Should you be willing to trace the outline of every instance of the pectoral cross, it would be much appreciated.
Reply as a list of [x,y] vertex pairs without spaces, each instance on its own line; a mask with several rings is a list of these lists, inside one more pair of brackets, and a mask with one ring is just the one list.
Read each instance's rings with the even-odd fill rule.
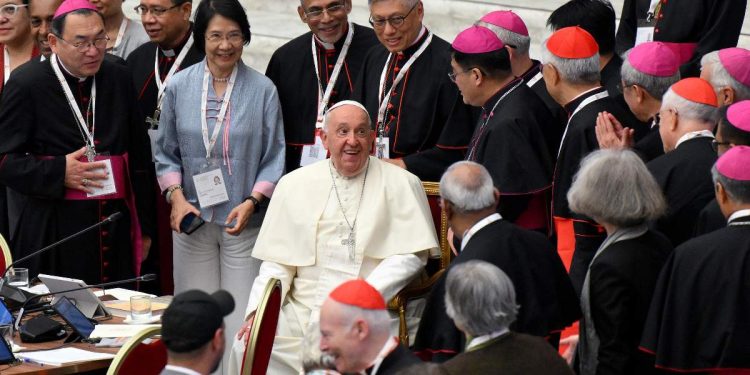
[[350,260],[354,260],[355,247],[356,243],[355,239],[355,235],[354,231],[350,231],[347,239],[345,239],[341,240],[341,245],[343,245],[347,246]]
[[377,149],[376,153],[376,157],[380,159],[382,159],[384,156],[384,152],[385,144],[381,141],[379,142],[377,142],[376,149]]
[[89,163],[90,162],[95,162],[96,152],[93,146],[87,145],[86,148],[85,155]]
[[158,129],[159,123],[160,111],[161,110],[157,109],[154,112],[153,117],[147,117],[145,121],[149,126],[149,128],[154,130]]

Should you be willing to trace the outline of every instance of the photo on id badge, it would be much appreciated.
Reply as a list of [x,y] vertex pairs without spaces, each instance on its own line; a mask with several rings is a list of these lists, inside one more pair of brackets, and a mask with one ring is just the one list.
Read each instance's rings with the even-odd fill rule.
[[224,177],[219,161],[215,159],[211,159],[201,167],[198,173],[193,176],[194,183],[199,202],[201,208],[211,207],[228,201],[229,200]]

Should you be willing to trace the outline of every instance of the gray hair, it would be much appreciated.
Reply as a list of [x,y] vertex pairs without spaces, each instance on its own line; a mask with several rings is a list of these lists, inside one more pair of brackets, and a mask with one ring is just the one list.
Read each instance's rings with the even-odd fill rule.
[[667,205],[661,189],[644,163],[634,152],[627,150],[599,150],[590,154],[582,161],[581,166],[567,195],[570,208],[576,212],[590,217],[601,223],[606,223],[621,227],[628,227],[641,224],[647,221],[656,219],[665,213]]
[[660,101],[669,87],[680,80],[680,74],[679,69],[674,75],[666,77],[655,76],[644,73],[634,68],[626,56],[631,52],[628,50],[623,57],[623,62],[621,68],[621,77],[625,85],[638,85],[648,92],[651,96]]
[[[406,6],[410,8],[415,6],[417,3],[421,1],[422,0],[397,0],[399,1]],[[384,0],[368,0],[368,6],[381,1],[386,1]]]
[[486,22],[480,20],[475,23],[475,25],[484,27],[494,32],[501,41],[505,44],[514,46],[517,53],[524,56],[528,56],[530,47],[531,38],[511,31],[496,25]]
[[542,58],[544,63],[548,63],[553,64],[564,80],[572,84],[585,84],[600,83],[599,57],[599,52],[588,58],[574,59],[568,59],[559,57],[550,52],[547,46],[547,41],[545,39]]
[[663,96],[661,106],[661,110],[673,109],[677,111],[678,116],[687,119],[698,120],[706,123],[717,124],[719,114],[717,108],[713,106],[688,100],[677,94],[670,88]]
[[440,181],[440,194],[442,198],[450,202],[457,213],[467,213],[479,211],[493,207],[495,204],[495,189],[492,178],[486,168],[480,164],[469,161],[461,161],[453,164],[443,174]]
[[341,314],[348,318],[346,326],[350,326],[354,324],[356,320],[361,319],[367,322],[370,331],[376,334],[389,334],[390,330],[390,316],[387,310],[373,309],[366,309],[341,303],[334,300],[330,300],[341,308]]
[[348,106],[353,106],[360,109],[364,114],[367,120],[368,128],[372,128],[372,124],[371,119],[369,113],[365,107],[360,103],[356,101],[352,100],[345,100],[335,104],[326,110],[324,114],[323,125],[322,131],[327,133],[328,128],[330,114],[335,110],[341,107]]
[[446,281],[445,296],[446,313],[455,323],[459,327],[469,335],[475,337],[506,329],[516,320],[519,307],[516,303],[516,297],[513,283],[507,275],[498,267],[488,262],[479,260],[473,260],[457,264],[449,270]]
[[701,60],[701,67],[706,68],[709,64],[711,69],[710,82],[716,91],[723,87],[729,87],[733,89],[735,93],[735,101],[750,99],[750,87],[746,86],[735,79],[731,76],[724,66],[719,57],[719,51],[713,51],[703,56]]
[[721,184],[727,194],[732,201],[742,204],[750,204],[750,181],[745,181],[732,179],[725,176],[719,172],[715,163],[711,171],[714,184]]

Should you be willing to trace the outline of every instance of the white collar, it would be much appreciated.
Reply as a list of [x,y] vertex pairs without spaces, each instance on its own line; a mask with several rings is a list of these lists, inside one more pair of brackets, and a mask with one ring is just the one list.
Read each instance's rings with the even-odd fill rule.
[[66,73],[78,79],[79,82],[81,82],[85,81],[87,77],[81,77],[77,76],[70,72],[61,59],[60,60],[58,56],[57,62],[58,61],[60,66],[64,69]]
[[582,92],[575,97],[567,103],[571,103],[575,101],[582,96],[587,94],[595,90],[597,90],[601,88],[603,86],[599,86],[592,88],[583,92]]
[[473,348],[484,343],[501,336],[509,332],[509,331],[506,327],[505,329],[488,334],[479,336],[472,339],[468,344],[466,348],[466,352]]
[[701,130],[699,131],[695,131],[689,132],[680,137],[677,142],[675,146],[675,150],[678,147],[684,142],[694,138],[707,137],[714,138],[714,136],[712,132],[708,130]]
[[470,228],[464,232],[462,238],[460,251],[462,251],[468,243],[472,236],[477,232],[486,226],[494,222],[503,219],[499,213],[494,213],[481,220],[476,223]]
[[[426,26],[422,25],[420,31],[418,35],[415,39],[406,49],[407,49],[413,46],[418,43],[421,39],[427,32]],[[400,51],[396,53],[403,56],[404,51]]]
[[750,216],[750,209],[744,209],[736,211],[730,215],[727,221],[729,223],[736,219],[744,217]]
[[[324,49],[327,50],[335,50],[335,43],[330,43],[326,42],[321,39],[316,36],[318,35],[313,34],[314,38],[315,38],[316,42],[323,46]],[[343,35],[342,38],[345,38],[346,36],[347,35]]]
[[165,370],[169,370],[171,371],[189,375],[201,375],[200,373],[188,368],[174,365],[171,365],[167,364],[165,368]]
[[390,337],[384,344],[374,361],[372,366],[373,370],[372,369],[371,375],[375,375],[380,367],[383,361],[392,351],[396,349],[399,343],[398,339],[395,337]]

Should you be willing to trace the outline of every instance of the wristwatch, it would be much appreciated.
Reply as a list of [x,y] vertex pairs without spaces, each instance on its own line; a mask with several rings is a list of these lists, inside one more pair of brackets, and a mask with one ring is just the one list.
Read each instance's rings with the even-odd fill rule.
[[256,209],[260,206],[260,201],[253,196],[251,195],[245,198],[244,198],[243,202],[248,200],[251,201]]
[[171,204],[171,200],[173,192],[177,190],[183,190],[183,188],[180,184],[176,184],[171,186],[166,190],[165,197],[167,204]]

